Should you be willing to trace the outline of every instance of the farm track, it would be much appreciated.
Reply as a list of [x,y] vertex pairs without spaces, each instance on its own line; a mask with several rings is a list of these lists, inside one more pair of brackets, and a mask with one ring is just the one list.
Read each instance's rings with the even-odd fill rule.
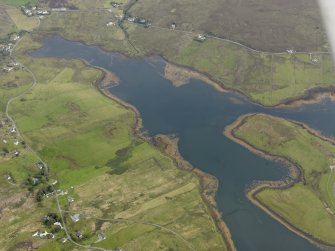
[[[31,86],[26,90],[20,94],[8,100],[5,111],[5,115],[12,125],[16,130],[16,134],[18,138],[24,141],[24,137],[22,133],[21,133],[16,125],[14,118],[10,114],[9,110],[11,103],[20,98],[24,96],[33,90],[37,84],[37,79],[35,75],[28,67],[21,63],[17,61],[12,55],[12,53],[22,39],[23,37],[16,42],[10,54],[10,58],[15,61],[26,71],[31,75],[33,82]],[[64,219],[63,212],[68,212],[62,210],[59,200],[59,193],[55,192],[55,197],[57,206],[57,210],[60,215],[64,231],[68,240],[75,245],[82,248],[94,250],[109,251],[113,250],[93,246],[89,245],[83,245],[73,240],[68,230]],[[187,245],[190,250],[195,251],[195,250],[191,243],[189,242],[178,233],[168,228],[155,223],[147,222],[142,222],[124,219],[102,219],[94,217],[94,218],[107,221],[122,222],[126,222],[136,224],[141,224],[153,226],[160,229],[165,231],[171,233],[181,240]],[[40,162],[45,166],[47,166],[47,164],[39,155],[30,145],[26,143],[26,148],[35,155]],[[54,191],[57,191],[53,184],[47,182],[48,185],[52,187]],[[39,23],[40,26],[40,21],[38,17]]]

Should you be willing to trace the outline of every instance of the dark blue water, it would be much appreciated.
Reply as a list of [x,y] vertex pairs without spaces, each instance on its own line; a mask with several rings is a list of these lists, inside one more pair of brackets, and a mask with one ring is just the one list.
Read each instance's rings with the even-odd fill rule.
[[279,179],[287,175],[287,170],[278,163],[262,159],[235,143],[226,138],[223,134],[224,127],[234,121],[241,115],[253,112],[260,112],[304,122],[310,126],[321,131],[326,135],[335,135],[335,103],[328,100],[321,103],[292,109],[279,109],[265,108],[250,102],[238,94],[219,92],[212,87],[199,80],[191,80],[190,84],[179,87],[175,87],[163,77],[165,62],[159,58],[129,59],[117,54],[109,54],[96,47],[88,46],[75,42],[67,41],[59,37],[53,37],[45,40],[43,48],[31,53],[34,57],[42,57],[81,58],[96,66],[102,67],[115,73],[121,79],[121,84],[110,89],[113,94],[137,107],[143,119],[144,127],[151,136],[160,133],[167,134],[174,133],[180,137],[179,145],[182,156],[195,166],[217,177],[220,183],[217,195],[218,206],[223,213],[223,217],[232,232],[233,239],[238,249],[242,251],[291,251],[304,250],[309,251],[318,249],[307,241],[291,232],[253,205],[246,197],[244,192],[247,185],[256,180],[274,180]]

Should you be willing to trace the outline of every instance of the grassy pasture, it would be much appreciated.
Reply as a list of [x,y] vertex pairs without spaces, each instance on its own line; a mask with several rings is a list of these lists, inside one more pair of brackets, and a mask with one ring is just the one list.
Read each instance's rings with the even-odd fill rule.
[[309,56],[305,54],[289,55],[275,55],[251,52],[241,47],[212,39],[203,44],[194,42],[189,46],[182,49],[180,54],[176,57],[177,62],[186,66],[190,66],[194,68],[210,75],[227,87],[240,91],[254,100],[264,105],[275,105],[288,99],[303,96],[307,90],[316,87],[324,87],[333,86],[335,82],[334,70],[329,71],[329,67],[326,72],[324,65],[332,65],[332,60],[330,55],[326,55],[314,54],[313,57],[318,57],[320,61],[316,64],[311,63]]
[[82,41],[89,44],[99,45],[108,50],[113,51],[118,51],[132,55],[135,53],[125,36],[124,32],[117,26],[107,27],[107,23],[116,21],[111,15],[111,14],[106,11],[95,10],[88,12],[62,13],[64,12],[54,13],[43,21],[39,31],[51,33],[57,33],[68,39],[78,41]]
[[[43,21],[39,31],[49,33],[57,33],[68,39],[82,41],[88,44],[97,44],[110,51],[119,51],[131,56],[142,56],[146,54],[160,54],[171,62],[195,69],[210,76],[224,86],[241,92],[253,100],[264,105],[272,106],[295,98],[299,98],[305,95],[307,91],[315,87],[329,87],[335,85],[334,67],[330,55],[313,53],[299,54],[292,55],[288,54],[277,55],[254,52],[235,44],[213,38],[208,39],[203,44],[193,40],[197,32],[191,33],[153,27],[146,29],[142,26],[132,24],[126,21],[123,24],[124,31],[119,26],[107,27],[106,24],[111,21],[115,21],[107,10],[97,10],[92,12],[62,13],[54,13]],[[317,62],[311,62],[316,58]]]
[[1,80],[0,85],[0,107],[1,113],[5,113],[5,108],[7,103],[10,98],[18,95],[28,89],[32,84],[32,79],[30,74],[24,70],[22,69],[7,73],[1,72],[0,75]]
[[111,2],[119,3],[121,4],[125,4],[129,1],[127,0],[117,0],[113,1],[105,0],[69,0],[69,4],[70,3],[74,5],[80,9],[105,8],[110,8],[112,7]]
[[248,116],[234,131],[235,136],[256,148],[270,154],[283,157],[299,165],[302,169],[305,180],[305,185],[301,182],[288,189],[280,190],[268,189],[264,190],[257,194],[257,198],[268,207],[272,210],[278,213],[286,220],[293,225],[321,240],[330,244],[335,244],[335,239],[333,234],[335,227],[335,196],[333,192],[333,186],[335,179],[329,167],[333,162],[335,155],[335,146],[332,144],[313,135],[298,125],[283,119],[260,114]]
[[3,4],[17,6],[17,7],[27,4],[36,5],[38,2],[38,0],[0,0],[0,4]]
[[7,13],[5,9],[6,8],[0,8],[0,24],[1,22],[0,29],[0,39],[2,39],[7,38],[8,34],[12,32],[16,31],[16,27],[15,25],[8,14]]
[[[36,87],[26,95],[24,100],[18,100],[11,105],[10,110],[26,140],[50,166],[52,179],[58,181],[59,188],[67,191],[76,201],[69,204],[64,196],[60,196],[61,206],[66,211],[65,218],[70,232],[74,239],[82,243],[111,248],[121,247],[128,250],[189,250],[190,245],[200,250],[226,250],[225,245],[200,195],[199,182],[192,174],[181,171],[175,165],[172,160],[147,143],[134,137],[132,129],[135,122],[134,113],[102,95],[93,85],[96,80],[101,77],[101,71],[85,66],[82,62],[57,59],[33,59],[20,53],[30,47],[38,46],[26,36],[17,50],[20,60],[34,72],[38,83]],[[64,245],[57,240],[42,240],[31,238],[32,233],[38,229],[45,229],[40,223],[40,219],[48,212],[56,212],[55,200],[51,197],[43,199],[34,216],[30,218],[31,212],[37,208],[34,201],[35,189],[30,196],[30,208],[24,212],[21,207],[15,210],[21,210],[15,224],[8,222],[9,230],[4,228],[1,237],[8,239],[4,248],[15,247],[24,242],[32,244],[45,250],[51,247],[55,250],[68,250],[75,249],[68,243]],[[22,152],[22,157],[0,163],[1,174],[11,171],[17,183],[17,193],[26,191],[22,184],[29,174],[34,172],[36,157],[28,152]],[[70,218],[71,212],[81,213],[81,220],[74,224]],[[99,232],[104,232],[108,239],[95,244]],[[85,240],[77,240],[75,234],[78,230],[85,236]],[[21,227],[16,237],[10,237],[10,231],[17,231],[15,227]],[[3,192],[10,192],[10,185],[3,183]],[[130,222],[115,222],[114,218],[121,218]],[[57,232],[57,239],[65,235],[61,232]],[[149,225],[153,223],[158,226]]]
[[113,1],[107,0],[39,0],[39,4],[43,6],[46,6],[52,8],[61,8],[59,7],[73,8],[81,10],[90,10],[95,9],[110,8],[112,7],[111,2],[116,2],[124,5],[125,4],[127,4],[128,0],[117,0]]
[[23,14],[20,9],[14,8],[10,8],[6,10],[6,11],[15,24],[16,26],[19,30],[32,31],[33,29],[38,27],[39,21],[34,17],[28,17]]
[[[149,29],[134,25],[128,24],[127,29],[130,35],[130,39],[142,53],[156,53],[162,55],[170,61],[196,70],[209,75],[224,86],[234,90],[238,90],[253,100],[267,106],[276,105],[289,99],[302,97],[309,89],[316,87],[327,87],[334,86],[335,82],[335,78],[332,59],[330,55],[320,54],[298,54],[292,55],[288,54],[272,55],[274,54],[253,52],[238,45],[212,38],[203,43],[193,41],[194,35],[170,30],[162,30],[154,27]],[[317,63],[312,62],[313,59],[318,59]]]

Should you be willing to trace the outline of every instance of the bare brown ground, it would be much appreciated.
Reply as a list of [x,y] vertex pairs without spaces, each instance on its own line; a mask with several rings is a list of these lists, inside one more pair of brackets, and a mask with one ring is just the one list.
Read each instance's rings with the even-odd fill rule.
[[220,84],[212,80],[206,76],[196,71],[190,70],[192,69],[185,68],[169,63],[167,63],[165,67],[165,73],[164,77],[169,80],[171,81],[174,86],[179,87],[181,86],[189,83],[190,79],[195,79],[200,80],[215,87],[218,91],[223,92],[225,91]]
[[296,108],[301,107],[305,105],[314,104],[319,103],[326,99],[331,99],[329,100],[335,101],[335,92],[330,92],[332,91],[326,92],[328,91],[320,93],[319,93],[312,95],[307,98],[299,98],[288,103],[279,104],[279,105],[275,107],[282,108],[292,108],[292,107]]
[[318,0],[217,0],[205,1],[201,0],[143,0],[136,1],[130,10],[130,14],[134,16],[141,16],[151,20],[154,25],[165,27],[169,27],[173,21],[177,24],[177,28],[183,30],[204,32],[239,42],[255,49],[265,51],[280,52],[292,48],[298,51],[314,51],[323,48],[325,38],[322,23],[322,18],[318,6]]
[[[245,97],[246,96],[242,93],[236,90],[232,90],[213,80],[209,77],[195,70],[177,65],[167,62],[165,68],[165,72],[164,77],[172,82],[173,86],[179,87],[185,85],[189,83],[190,79],[195,79],[200,80],[214,87],[217,91],[224,92],[237,92]],[[331,99],[329,100],[335,101],[335,88],[315,88],[306,91],[306,94],[301,97],[294,98],[290,100],[286,101],[272,107],[279,108],[297,108],[306,105],[319,103],[326,99]],[[236,104],[241,104],[242,102],[235,98],[231,98],[231,101]]]
[[120,82],[120,80],[118,76],[117,76],[113,73],[109,71],[106,71],[103,79],[101,80],[100,85],[102,87],[106,87],[110,85],[112,83],[119,84]]

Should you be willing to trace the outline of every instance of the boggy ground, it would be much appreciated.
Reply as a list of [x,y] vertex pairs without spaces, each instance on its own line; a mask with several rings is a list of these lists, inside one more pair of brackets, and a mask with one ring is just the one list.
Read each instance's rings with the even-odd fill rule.
[[[194,40],[196,34],[205,33],[204,29],[194,30],[190,28],[177,26],[176,30],[171,30],[168,25],[153,22],[150,28],[130,22],[125,19],[119,22],[115,15],[105,9],[93,8],[88,11],[56,12],[42,21],[39,31],[42,35],[47,34],[58,34],[68,39],[101,46],[104,50],[120,52],[130,56],[141,56],[155,54],[160,55],[171,63],[202,73],[223,88],[240,92],[256,102],[268,106],[273,106],[283,103],[287,103],[293,100],[303,98],[307,95],[309,90],[321,87],[322,92],[326,92],[334,86],[335,82],[334,68],[331,56],[324,49],[310,48],[305,52],[289,54],[285,52],[281,54],[268,53],[256,51],[231,41],[221,39],[211,35],[205,42],[201,43]],[[124,15],[140,15],[147,19],[146,13],[137,13],[147,2],[138,1],[125,10]],[[311,39],[294,38],[302,45],[307,44]],[[318,9],[310,10],[311,15],[318,15]],[[114,22],[116,26],[107,26],[107,22]],[[254,4],[252,8],[261,8],[260,4]],[[192,8],[201,8],[195,4],[192,4]],[[264,46],[274,43],[263,42]],[[192,15],[196,19],[199,15]],[[261,50],[266,50],[265,46]],[[280,32],[280,28],[276,32]]]
[[335,227],[335,201],[333,191],[333,186],[335,178],[330,168],[334,164],[335,150],[334,141],[321,136],[318,132],[302,124],[262,114],[253,114],[242,117],[231,126],[225,129],[225,133],[228,137],[259,155],[269,158],[276,159],[282,158],[290,164],[292,178],[278,183],[264,183],[254,186],[248,193],[250,199],[257,205],[261,207],[268,213],[285,225],[291,230],[327,249],[335,250],[335,240],[333,234]]
[[319,10],[317,0],[299,0],[295,1],[285,0],[238,0],[213,0],[209,1],[193,0],[172,0],[168,1],[160,0],[140,0],[129,11],[131,15],[144,17],[152,21],[153,25],[169,27],[174,21],[178,28],[189,31],[199,31],[207,33],[237,41],[256,49],[264,51],[280,52],[289,49],[294,49],[300,51],[305,51],[320,50],[326,42],[322,25],[322,19]]

